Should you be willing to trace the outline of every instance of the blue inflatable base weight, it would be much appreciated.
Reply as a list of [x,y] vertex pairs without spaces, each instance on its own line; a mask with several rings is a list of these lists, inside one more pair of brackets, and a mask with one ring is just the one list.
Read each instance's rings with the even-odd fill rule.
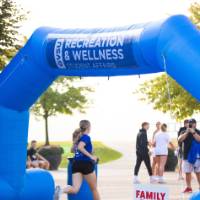
[[197,193],[192,194],[189,199],[190,200],[199,200],[200,198],[200,192],[195,192]]

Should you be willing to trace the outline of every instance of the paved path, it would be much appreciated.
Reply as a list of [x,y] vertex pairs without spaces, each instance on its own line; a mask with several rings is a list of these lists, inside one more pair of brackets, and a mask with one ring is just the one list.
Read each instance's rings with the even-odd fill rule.
[[[133,182],[132,184],[133,176],[133,165],[135,162],[134,143],[108,143],[108,145],[118,150],[123,153],[123,157],[120,159],[107,164],[100,165],[99,167],[98,184],[102,200],[128,200],[132,199],[133,193]],[[184,188],[184,181],[177,181],[177,173],[165,173],[165,179],[167,183],[166,186],[169,187],[170,195],[170,200],[185,200],[189,199],[187,195],[182,195],[181,192]],[[62,169],[52,173],[55,178],[57,184],[65,186],[67,178],[66,170]],[[142,183],[148,183],[149,180],[148,175],[144,166],[142,166],[140,173],[140,179]],[[198,188],[195,180],[193,180],[194,190]],[[62,200],[66,199],[64,196]]]

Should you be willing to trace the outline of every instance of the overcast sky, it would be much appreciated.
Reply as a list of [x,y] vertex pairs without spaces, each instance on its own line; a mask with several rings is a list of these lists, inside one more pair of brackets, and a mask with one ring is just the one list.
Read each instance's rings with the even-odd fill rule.
[[[85,78],[80,81],[81,85],[86,85],[94,88],[95,92],[88,97],[92,100],[91,106],[84,115],[77,113],[73,116],[67,116],[61,115],[50,118],[50,140],[67,140],[71,139],[71,132],[77,127],[78,123],[82,118],[91,120],[92,124],[92,137],[96,140],[133,140],[138,129],[139,124],[143,121],[148,121],[154,124],[159,120],[170,123],[173,123],[169,116],[153,110],[151,105],[147,105],[143,102],[139,102],[137,96],[133,95],[133,91],[144,81],[156,75],[145,75],[140,78],[136,76],[122,77],[111,78],[108,82],[107,78]],[[17,0],[17,3],[20,3],[24,9],[30,11],[28,18],[21,30],[24,35],[30,36],[33,31],[38,27],[43,26],[48,26],[64,28],[89,27],[105,27],[125,25],[161,19],[174,14],[183,14],[188,15],[189,4],[193,1],[185,0],[100,0],[39,0]],[[30,122],[30,128],[29,139],[44,140],[44,125],[43,121],[37,121],[32,115]]]

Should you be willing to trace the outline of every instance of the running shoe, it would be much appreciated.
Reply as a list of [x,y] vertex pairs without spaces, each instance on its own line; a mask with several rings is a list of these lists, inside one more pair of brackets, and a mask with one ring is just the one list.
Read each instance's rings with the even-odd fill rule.
[[192,193],[192,188],[188,187],[182,192],[185,193]]
[[159,177],[158,182],[160,184],[165,184],[166,183],[163,178],[164,177]]
[[138,178],[135,177],[133,181],[134,184],[140,184],[140,180],[139,182]]
[[59,200],[61,195],[61,187],[60,186],[56,186],[54,196],[54,200]]
[[158,183],[161,184],[165,184],[167,183],[163,180],[159,180]]
[[150,178],[150,183],[153,184],[158,183],[158,180],[153,176],[151,177]]

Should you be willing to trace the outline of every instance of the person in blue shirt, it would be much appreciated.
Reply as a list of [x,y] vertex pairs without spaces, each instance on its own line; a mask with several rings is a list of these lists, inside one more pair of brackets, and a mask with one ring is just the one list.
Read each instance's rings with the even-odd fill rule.
[[59,200],[60,197],[62,193],[73,194],[77,194],[80,189],[83,179],[84,178],[87,182],[93,194],[93,199],[96,200],[100,200],[100,196],[98,191],[97,188],[97,179],[95,171],[95,164],[98,160],[97,156],[93,155],[93,147],[90,136],[89,136],[91,129],[91,125],[89,121],[87,120],[81,120],[79,124],[79,129],[75,131],[77,135],[73,139],[73,145],[72,149],[74,152],[74,160],[72,166],[72,179],[73,185],[68,185],[66,188],[62,189],[58,186],[57,186],[55,191],[54,200]]

